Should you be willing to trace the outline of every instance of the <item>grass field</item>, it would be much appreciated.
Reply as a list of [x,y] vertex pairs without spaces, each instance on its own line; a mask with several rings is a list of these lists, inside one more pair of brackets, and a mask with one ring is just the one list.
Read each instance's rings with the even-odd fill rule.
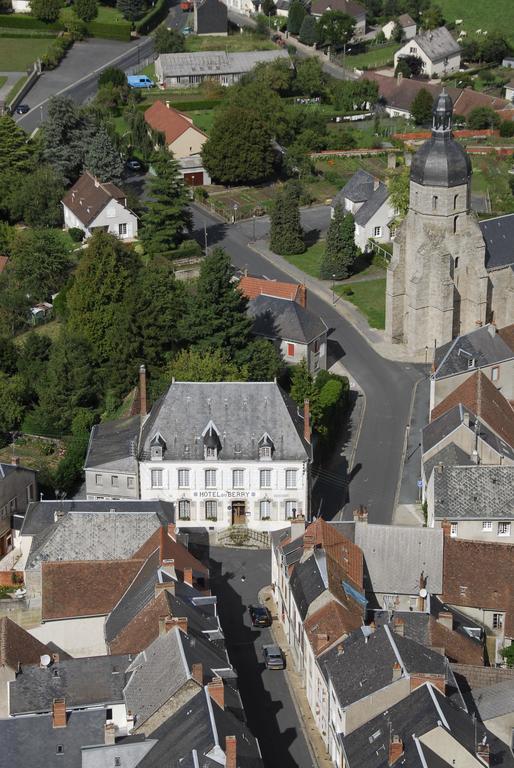
[[201,36],[191,35],[186,37],[186,51],[190,52],[201,51],[240,51],[238,52],[265,50],[271,50],[276,49],[276,45],[268,39],[263,39],[251,33],[241,33],[225,36]]
[[33,38],[2,38],[0,45],[0,71],[25,71],[38,58],[45,54],[52,42],[51,39]]
[[7,77],[5,76],[0,76],[0,88],[6,83],[7,79]]
[[305,253],[292,256],[287,256],[285,257],[287,261],[308,274],[316,278],[319,278],[321,262],[325,251],[325,240],[321,240],[308,248]]
[[214,118],[214,110],[207,110],[191,111],[187,110],[186,114],[193,119],[193,122],[196,127],[208,134],[210,131]]
[[[125,19],[117,8],[103,5],[98,5],[98,15],[94,18],[94,22],[113,24],[115,23],[121,27],[130,27],[131,23]],[[63,21],[67,20],[71,18],[76,18],[71,7],[61,9],[60,18]]]
[[[352,283],[351,288],[345,285],[336,287],[336,293],[346,300],[352,303],[367,317],[370,327],[378,329],[384,329],[385,325],[385,300],[386,278],[378,278],[380,279]],[[350,289],[352,293],[349,295],[345,292]]]
[[453,22],[457,19],[463,19],[463,24],[458,27],[467,32],[468,36],[478,29],[487,30],[489,34],[496,31],[506,36],[510,43],[514,45],[514,0],[467,0],[463,2],[459,0],[439,0],[438,3],[442,10],[444,16],[447,21]]
[[512,177],[508,172],[512,167],[512,160],[508,158],[497,158],[490,155],[480,156],[474,155],[472,159],[473,168],[472,185],[472,191],[478,193],[488,192],[491,200],[491,215],[500,215],[514,212],[514,196],[510,190],[509,182]]
[[[346,68],[369,69],[385,66],[393,62],[394,54],[401,46],[396,43],[380,47],[372,48],[365,53],[353,55],[347,55],[345,63]],[[342,58],[340,55],[337,60],[342,64]]]

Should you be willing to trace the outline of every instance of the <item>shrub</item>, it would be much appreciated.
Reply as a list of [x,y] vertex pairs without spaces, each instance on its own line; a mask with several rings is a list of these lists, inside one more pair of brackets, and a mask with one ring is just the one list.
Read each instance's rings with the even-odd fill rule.
[[67,51],[71,46],[73,42],[73,39],[69,33],[65,33],[62,37],[56,38],[55,40],[49,48],[46,54],[42,56],[41,63],[43,68],[48,70],[56,68],[64,57]]
[[514,121],[503,121],[500,125],[500,136],[508,138],[514,137]]
[[83,239],[85,234],[84,230],[80,228],[76,227],[73,227],[68,230],[68,233],[71,238],[74,242],[82,242]]
[[87,28],[90,35],[101,38],[114,39],[122,41],[129,41],[131,37],[129,25],[124,25],[112,23],[100,22],[95,20],[88,23]]
[[162,21],[167,17],[168,11],[168,4],[167,0],[157,0],[157,2],[153,8],[139,21],[135,25],[137,31],[142,34],[146,34],[151,31]]
[[59,21],[48,23],[34,17],[35,16],[24,15],[16,13],[10,15],[2,14],[1,19],[1,28],[8,28],[30,29],[51,30],[61,30],[64,28],[62,23]]

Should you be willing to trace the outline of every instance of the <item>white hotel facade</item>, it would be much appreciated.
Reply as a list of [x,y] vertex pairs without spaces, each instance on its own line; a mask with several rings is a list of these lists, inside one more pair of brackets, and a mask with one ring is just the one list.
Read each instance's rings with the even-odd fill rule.
[[124,498],[159,499],[175,503],[176,525],[186,527],[225,528],[233,524],[245,524],[254,529],[271,530],[283,527],[285,521],[304,515],[308,518],[311,452],[309,413],[301,412],[276,382],[173,382],[164,396],[157,401],[147,416],[134,417],[116,431],[124,445],[115,444],[116,423],[93,431],[86,461],[86,489],[88,499]]

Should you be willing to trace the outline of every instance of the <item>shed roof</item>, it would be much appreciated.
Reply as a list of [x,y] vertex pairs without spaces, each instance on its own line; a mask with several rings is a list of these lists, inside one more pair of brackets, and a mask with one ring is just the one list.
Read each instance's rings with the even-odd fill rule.
[[248,72],[260,63],[269,63],[280,59],[290,61],[287,50],[277,49],[266,51],[234,52],[214,51],[203,51],[180,53],[172,53],[160,54],[158,58],[164,77],[173,77],[195,75],[205,75],[236,74]]

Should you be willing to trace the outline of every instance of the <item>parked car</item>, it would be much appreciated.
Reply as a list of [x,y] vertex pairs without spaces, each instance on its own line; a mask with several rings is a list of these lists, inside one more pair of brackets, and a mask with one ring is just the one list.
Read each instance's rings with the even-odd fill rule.
[[193,28],[189,26],[184,26],[181,31],[184,36],[187,36],[193,33]]
[[127,75],[127,80],[129,87],[136,88],[150,88],[154,87],[154,83],[148,76],[144,75]]
[[253,626],[266,627],[271,626],[272,621],[270,611],[264,606],[260,605],[256,606],[249,605],[249,612]]
[[30,106],[27,104],[19,104],[15,109],[15,113],[18,114],[22,115],[28,113],[30,110]]
[[266,668],[273,670],[278,669],[280,670],[285,668],[284,658],[281,649],[276,645],[265,645],[263,648],[264,659]]
[[133,171],[138,171],[142,170],[142,164],[139,160],[135,158],[131,158],[126,161],[126,164],[127,168]]

